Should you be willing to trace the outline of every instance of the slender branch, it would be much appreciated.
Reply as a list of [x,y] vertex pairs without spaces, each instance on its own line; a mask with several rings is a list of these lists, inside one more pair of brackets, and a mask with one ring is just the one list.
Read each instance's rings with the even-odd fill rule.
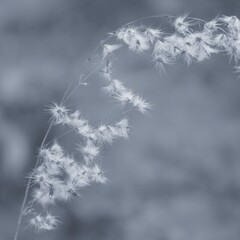
[[88,78],[96,72],[99,68],[98,66],[97,68],[96,68],[90,72],[87,76],[82,79],[82,81],[79,81],[75,88],[73,88],[71,92],[66,96],[65,97],[64,101],[61,102],[64,104],[65,104],[68,99],[74,94],[81,85],[85,83]]
[[54,137],[54,139],[49,141],[49,142],[44,145],[47,146],[48,146],[55,141],[61,138],[62,138],[67,135],[75,131],[75,129],[74,128],[70,128],[72,129],[68,130],[62,134],[56,137]]
[[149,16],[141,17],[137,19],[127,23],[123,25],[123,27],[129,25],[136,23],[140,21],[149,19],[158,18],[170,18],[168,19],[174,18],[174,16],[168,15],[152,15],[154,16]]

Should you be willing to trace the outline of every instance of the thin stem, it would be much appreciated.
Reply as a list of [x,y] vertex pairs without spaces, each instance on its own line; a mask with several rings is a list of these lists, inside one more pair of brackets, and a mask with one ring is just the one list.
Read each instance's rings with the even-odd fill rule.
[[[14,238],[14,240],[17,240],[18,238],[21,225],[24,214],[25,207],[26,205],[29,192],[31,184],[31,182],[33,178],[34,171],[37,167],[40,162],[40,158],[39,155],[38,155],[36,163],[32,172],[28,180],[27,186],[25,192],[23,201],[21,207],[16,230]],[[40,149],[43,147],[49,133],[53,125],[53,122],[51,122],[51,124],[49,126],[41,144]]]
[[98,66],[97,68],[96,68],[89,73],[86,77],[84,77],[82,81],[79,81],[75,88],[71,89],[73,90],[67,95],[69,96],[66,96],[63,102],[64,105],[68,99],[74,94],[81,85],[85,83],[88,78],[96,72],[99,68]]
[[[89,66],[88,65],[89,63],[93,61],[93,57],[97,54],[96,53],[100,47],[104,45],[105,41],[106,42],[114,36],[112,36],[110,35],[99,44],[96,47],[93,51],[89,58],[84,62],[80,68],[83,69],[83,67]],[[71,89],[71,88],[73,85],[75,81],[76,80],[73,80],[66,90],[61,101],[61,105],[65,102],[67,95]],[[80,74],[79,81],[83,80]],[[86,79],[84,80],[83,81],[87,80]]]
[[72,129],[68,130],[64,133],[56,137],[52,140],[45,144],[45,147],[47,145],[48,146],[50,146],[48,145],[59,139],[62,138],[72,132],[74,132],[75,129],[74,128],[70,128]]
[[154,16],[149,16],[141,17],[137,19],[127,23],[122,26],[125,26],[130,25],[138,22],[142,20],[145,20],[155,18],[170,18],[168,19],[174,18],[174,16],[168,15],[152,15]]

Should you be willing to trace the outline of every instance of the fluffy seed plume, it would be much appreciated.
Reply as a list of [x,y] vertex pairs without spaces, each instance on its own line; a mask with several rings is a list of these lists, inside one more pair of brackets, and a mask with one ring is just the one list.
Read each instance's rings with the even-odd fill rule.
[[132,102],[134,107],[136,107],[136,109],[140,112],[144,114],[150,109],[152,109],[152,105],[150,104],[141,97],[137,95],[135,95]]
[[171,46],[169,43],[169,38],[168,41],[157,41],[154,47],[153,56],[153,61],[155,64],[155,66],[160,73],[166,73],[165,69],[165,65],[169,65],[173,64],[175,56],[172,54],[171,53]]
[[184,14],[184,15],[178,17],[174,20],[173,25],[177,32],[185,36],[186,35],[190,33],[191,33],[191,29],[190,28],[193,24],[191,20],[188,20],[188,14]]
[[103,73],[104,78],[110,81],[112,78],[112,63],[111,62],[107,62],[107,64],[101,71],[102,75]]
[[130,104],[134,107],[136,107],[136,109],[142,113],[146,113],[147,109],[148,109],[152,108],[149,106],[152,106],[139,96],[135,94],[130,90],[124,87],[124,86],[119,80],[113,79],[107,86],[103,88],[104,92],[105,92],[111,97],[112,97],[119,102],[124,105]]
[[129,48],[131,50],[138,53],[142,52],[149,49],[149,42],[147,37],[137,28],[133,26],[128,26],[130,27],[123,28],[117,31],[116,35],[118,39],[124,42]]
[[61,105],[59,105],[55,103],[53,103],[48,110],[51,114],[53,122],[56,124],[65,124],[67,123],[69,119],[68,118],[68,112],[69,110],[65,107]]
[[103,58],[105,58],[109,55],[113,53],[115,51],[121,47],[121,45],[119,44],[115,44],[109,45],[111,44],[105,44],[103,47]]
[[164,35],[164,32],[163,32],[159,29],[150,28],[146,28],[146,30],[144,32],[145,37],[147,38],[149,42],[153,43],[158,39]]
[[91,175],[92,181],[99,183],[105,183],[107,182],[107,178],[105,177],[103,172],[101,168],[100,169],[99,165],[94,165],[92,169],[91,170]]
[[215,48],[214,49],[215,44],[212,38],[204,32],[195,32],[188,36],[186,39],[191,45],[193,50],[194,48],[195,50],[197,55],[196,56],[197,60],[200,62],[210,57],[211,55],[211,54],[219,52],[219,50]]
[[99,155],[100,151],[99,147],[95,144],[94,143],[93,141],[89,140],[88,139],[85,146],[79,146],[79,148],[78,148],[82,154],[87,165],[88,165]]
[[57,229],[56,228],[59,222],[56,217],[48,213],[47,212],[46,216],[37,215],[31,219],[30,218],[29,224],[30,222],[30,226],[34,227],[36,231],[44,231]]

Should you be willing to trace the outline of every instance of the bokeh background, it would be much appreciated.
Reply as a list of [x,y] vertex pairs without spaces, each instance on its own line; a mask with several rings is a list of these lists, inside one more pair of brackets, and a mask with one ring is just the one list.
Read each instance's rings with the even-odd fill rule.
[[[40,239],[49,240],[147,240],[239,240],[240,232],[240,82],[227,58],[219,55],[203,63],[186,68],[183,64],[177,64],[167,69],[169,75],[161,76],[153,69],[152,64],[143,54],[139,56],[122,54],[116,62],[117,75],[128,87],[133,89],[155,105],[150,118],[134,112],[129,113],[132,127],[129,140],[116,142],[103,150],[100,161],[110,182],[106,185],[94,185],[83,190],[81,197],[68,204],[59,204],[54,210],[63,222],[56,231],[37,234],[24,223],[20,238],[26,240]],[[240,0],[73,0],[0,0],[0,240],[13,240],[17,219],[27,180],[26,176],[33,167],[37,148],[40,144],[48,124],[49,116],[43,111],[53,100],[59,101],[69,83],[78,77],[81,71],[81,65],[106,34],[139,17],[160,14],[178,15],[189,11],[192,16],[209,20],[220,14],[239,16]],[[101,93],[100,89],[105,83],[97,74],[92,77],[88,86],[80,89],[68,103],[68,107],[79,110],[94,124],[106,121],[111,122],[111,117],[122,110],[118,105],[112,102]],[[69,135],[58,141],[65,146],[66,151],[73,151],[78,139]],[[55,128],[50,135],[49,140],[60,134],[62,130]],[[153,24],[166,27],[161,19]]]

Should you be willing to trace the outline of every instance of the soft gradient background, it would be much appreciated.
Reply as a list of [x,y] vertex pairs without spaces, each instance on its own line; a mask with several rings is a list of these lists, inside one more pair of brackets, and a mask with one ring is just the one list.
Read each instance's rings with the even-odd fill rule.
[[[129,115],[132,127],[129,141],[119,141],[103,150],[100,161],[110,182],[106,185],[95,185],[83,190],[82,197],[67,204],[59,204],[54,210],[60,217],[62,224],[57,231],[37,234],[24,224],[19,240],[192,240],[239,240],[240,234],[240,81],[233,72],[233,65],[228,63],[228,58],[219,55],[206,62],[186,68],[183,64],[178,64],[167,69],[168,76],[159,76],[146,56],[138,56],[121,54],[117,63],[117,74],[122,81],[156,106],[151,112],[152,118],[133,112]],[[34,165],[36,151],[47,128],[49,116],[43,110],[54,100],[59,101],[69,83],[78,77],[81,71],[80,66],[107,33],[116,29],[125,23],[139,17],[158,14],[178,15],[190,10],[192,16],[209,20],[220,13],[239,16],[240,6],[239,0],[78,0],[0,0],[0,240],[13,240],[17,219],[27,180],[26,176]],[[111,116],[122,110],[98,90],[105,84],[101,77],[94,75],[87,88],[80,89],[67,106],[79,110],[95,124],[104,121],[111,122]],[[68,152],[72,151],[78,141],[70,135],[60,140]],[[62,130],[56,129],[50,133],[50,140],[60,134]],[[153,24],[165,25],[160,19]]]

